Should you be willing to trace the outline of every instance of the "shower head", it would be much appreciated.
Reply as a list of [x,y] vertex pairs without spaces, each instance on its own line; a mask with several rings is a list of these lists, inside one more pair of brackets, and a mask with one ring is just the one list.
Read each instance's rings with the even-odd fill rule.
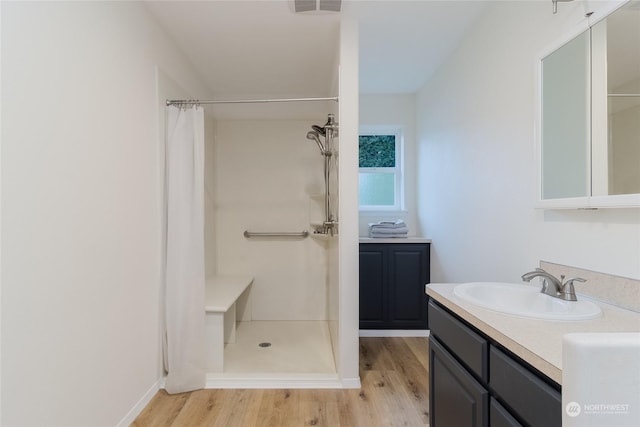
[[324,127],[321,127],[317,125],[312,125],[312,129],[317,133],[320,135],[325,136],[326,136],[326,131]]
[[309,131],[306,136],[307,139],[312,140],[319,142],[319,134],[315,130],[313,131]]
[[306,138],[310,140],[314,140],[318,146],[319,150],[320,148],[321,153],[322,153],[326,152],[324,146],[320,140],[318,131],[313,130],[315,131],[309,131],[306,136]]

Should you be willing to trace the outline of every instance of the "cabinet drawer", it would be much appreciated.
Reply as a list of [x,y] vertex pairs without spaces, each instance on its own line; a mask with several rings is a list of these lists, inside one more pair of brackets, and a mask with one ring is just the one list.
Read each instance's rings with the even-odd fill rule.
[[556,426],[560,427],[562,421],[561,396],[559,392],[543,381],[534,373],[514,360],[509,356],[494,346],[490,346],[489,359],[489,370],[490,374],[489,385],[502,400],[507,405],[528,425],[551,427]]
[[489,425],[492,427],[523,427],[496,399],[492,397],[490,400],[489,421]]
[[428,306],[429,310],[428,316],[429,320],[430,333],[446,344],[452,353],[456,354],[463,363],[484,382],[488,382],[488,362],[487,358],[488,346],[487,340],[462,323],[432,301],[430,301]]

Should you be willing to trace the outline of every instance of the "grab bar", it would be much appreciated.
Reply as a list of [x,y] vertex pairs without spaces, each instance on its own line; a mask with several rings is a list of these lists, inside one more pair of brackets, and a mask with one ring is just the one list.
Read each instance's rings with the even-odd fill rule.
[[245,238],[258,237],[296,237],[305,238],[309,236],[309,232],[305,230],[301,232],[252,232],[245,230],[243,234]]

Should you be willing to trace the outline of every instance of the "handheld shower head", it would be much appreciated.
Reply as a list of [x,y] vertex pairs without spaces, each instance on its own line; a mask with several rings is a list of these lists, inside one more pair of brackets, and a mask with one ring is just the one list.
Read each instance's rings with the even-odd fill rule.
[[307,132],[306,137],[307,139],[316,141],[317,143],[321,142],[319,140],[319,134],[315,130],[313,131],[308,131],[308,134]]
[[319,148],[321,152],[322,153],[326,152],[324,146],[320,140],[318,131],[312,130],[314,131],[309,131],[306,136],[307,139],[315,141]]

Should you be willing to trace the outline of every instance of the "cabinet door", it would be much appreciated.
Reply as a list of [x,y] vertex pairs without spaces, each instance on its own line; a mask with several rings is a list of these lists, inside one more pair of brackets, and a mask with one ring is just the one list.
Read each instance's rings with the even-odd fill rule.
[[389,303],[389,320],[396,329],[427,329],[427,305],[428,299],[425,293],[425,286],[429,281],[429,245],[421,244],[395,244],[389,246],[389,287],[388,291]]
[[429,360],[430,410],[430,427],[484,427],[488,426],[489,402],[489,392],[467,372],[439,343],[436,338],[430,337],[429,342],[430,356]]
[[359,291],[359,309],[360,329],[375,328],[384,328],[386,307],[385,306],[386,302],[385,295],[386,286],[387,264],[386,248],[382,245],[370,244],[360,245],[359,260],[359,282],[360,286]]
[[489,418],[491,427],[523,427],[496,399],[492,397],[490,400],[490,416]]

